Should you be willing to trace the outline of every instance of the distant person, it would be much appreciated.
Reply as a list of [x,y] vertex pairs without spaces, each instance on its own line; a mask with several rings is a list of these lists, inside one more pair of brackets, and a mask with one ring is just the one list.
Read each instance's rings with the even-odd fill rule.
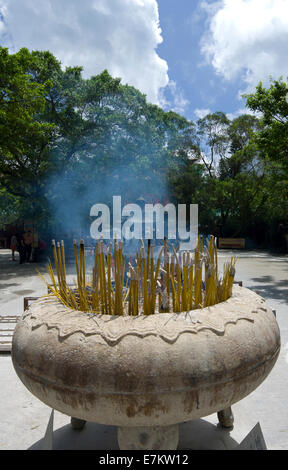
[[39,253],[39,243],[38,232],[34,231],[33,232],[32,250],[32,262],[36,262],[38,261]]
[[30,260],[32,251],[33,235],[30,228],[23,234],[23,239],[26,251],[26,262],[29,262]]
[[36,249],[35,254],[34,261],[36,262],[41,261],[46,250],[47,246],[46,242],[42,239],[39,239],[38,246]]
[[17,239],[16,234],[13,234],[11,238],[10,244],[10,248],[12,252],[12,261],[16,261],[15,256],[15,251],[17,251],[18,244],[18,240]]
[[285,229],[285,227],[283,223],[279,223],[276,234],[276,249],[278,253],[285,253],[286,249]]
[[25,263],[26,259],[26,248],[24,242],[23,235],[20,235],[18,241],[19,260],[19,264],[21,264]]
[[46,242],[42,239],[40,239],[39,242],[39,248],[41,251],[45,251],[47,247],[47,246]]

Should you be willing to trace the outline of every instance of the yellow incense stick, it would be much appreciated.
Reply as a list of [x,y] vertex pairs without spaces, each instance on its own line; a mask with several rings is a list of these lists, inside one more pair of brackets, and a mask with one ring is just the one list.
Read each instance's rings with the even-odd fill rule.
[[[77,278],[75,288],[68,287],[66,277],[66,267],[64,243],[52,241],[52,249],[56,273],[55,278],[51,261],[47,268],[51,283],[45,282],[51,292],[67,306],[87,312],[103,313],[110,315],[120,315],[127,314],[135,316],[141,314],[148,315],[160,312],[177,312],[206,307],[228,299],[232,295],[232,291],[235,274],[235,265],[236,259],[232,258],[224,267],[222,280],[219,280],[217,252],[215,237],[210,236],[205,249],[203,237],[199,237],[194,252],[194,260],[190,252],[178,253],[179,247],[175,249],[173,245],[171,259],[165,239],[155,265],[153,247],[149,241],[146,254],[143,240],[140,249],[135,255],[135,259],[129,263],[129,273],[126,273],[126,265],[122,242],[114,240],[114,252],[112,256],[112,244],[109,245],[107,258],[104,253],[103,241],[96,243],[92,281],[86,280],[85,252],[84,240],[80,240],[79,255],[77,248],[77,242],[73,240],[75,264]],[[164,260],[161,259],[164,250]]]

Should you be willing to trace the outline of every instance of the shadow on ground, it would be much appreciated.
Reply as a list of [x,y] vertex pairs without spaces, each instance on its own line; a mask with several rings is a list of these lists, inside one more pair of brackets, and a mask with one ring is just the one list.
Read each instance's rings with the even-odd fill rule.
[[[10,278],[17,281],[18,278],[24,278],[31,277],[31,274],[36,275],[36,268],[41,272],[45,272],[46,268],[47,262],[31,263],[27,263],[19,264],[19,260],[16,254],[16,261],[12,261],[11,254],[6,252],[0,251],[0,281],[9,281],[9,277]],[[2,284],[0,288],[6,288],[7,284]],[[9,285],[13,284],[8,284]]]
[[288,294],[288,275],[287,279],[277,280],[272,276],[268,275],[265,275],[260,277],[251,278],[252,285],[250,286],[251,290],[256,291],[260,295],[265,298],[276,299],[283,302],[287,302]]
[[[119,450],[117,439],[117,427],[113,426],[106,426],[90,422],[85,425],[84,430],[73,430],[70,424],[64,426],[58,429],[53,432],[53,450]],[[179,443],[178,450],[231,450],[236,448],[238,444],[230,435],[230,430],[222,428],[218,425],[216,426],[202,419],[201,419],[180,424],[179,431]],[[32,445],[28,450],[44,450],[44,439],[41,439]]]

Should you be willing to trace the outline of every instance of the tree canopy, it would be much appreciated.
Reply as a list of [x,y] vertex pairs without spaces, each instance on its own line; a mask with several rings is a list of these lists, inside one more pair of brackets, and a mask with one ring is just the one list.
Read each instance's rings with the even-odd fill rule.
[[167,112],[147,102],[145,96],[133,87],[121,84],[120,78],[112,78],[106,70],[86,80],[82,78],[82,67],[67,67],[64,71],[58,60],[48,51],[29,51],[25,49],[10,55],[7,49],[1,48],[2,69],[6,71],[1,78],[1,92],[0,113],[1,137],[0,186],[21,202],[22,216],[44,221],[59,215],[71,223],[73,213],[76,218],[73,223],[79,223],[78,215],[84,211],[88,214],[92,203],[106,199],[113,194],[121,194],[127,201],[140,196],[143,192],[153,194],[159,198],[167,196],[166,190],[168,170],[176,167],[197,151],[192,132],[193,125],[183,117],[171,111]]
[[211,113],[196,122],[147,102],[145,95],[135,88],[121,83],[121,79],[111,77],[107,70],[88,79],[83,79],[81,66],[63,68],[60,62],[48,51],[29,51],[24,48],[15,54],[10,54],[7,48],[0,48],[0,224],[6,224],[17,220],[32,219],[41,227],[73,229],[88,222],[91,205],[97,202],[112,203],[112,195],[121,195],[125,203],[135,201],[141,196],[148,202],[171,200],[175,203],[199,204],[200,231],[207,234],[249,237],[258,243],[269,244],[279,223],[288,224],[288,157],[287,153],[288,119],[287,84],[281,79],[272,82],[269,88],[258,85],[255,92],[246,96],[247,106],[254,114],[244,114],[230,120],[222,111]]
[[265,156],[271,160],[280,163],[287,172],[288,170],[288,103],[287,99],[288,93],[288,84],[281,79],[272,81],[270,87],[266,89],[261,82],[258,85],[255,93],[247,95],[247,105],[251,110],[260,114],[261,127],[256,136],[257,143],[262,152],[265,152]]

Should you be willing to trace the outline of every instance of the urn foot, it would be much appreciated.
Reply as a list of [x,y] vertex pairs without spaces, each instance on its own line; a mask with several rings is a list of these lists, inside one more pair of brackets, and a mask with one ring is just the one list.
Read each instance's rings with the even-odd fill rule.
[[82,430],[84,428],[86,421],[78,418],[72,417],[71,418],[71,425],[72,429],[77,430]]
[[233,427],[234,422],[234,418],[233,413],[231,407],[229,407],[225,409],[218,412],[217,414],[219,422],[220,425],[225,428],[229,428]]
[[176,425],[166,426],[136,427],[118,427],[118,443],[120,450],[176,450],[178,445],[179,437],[179,428],[177,423]]

